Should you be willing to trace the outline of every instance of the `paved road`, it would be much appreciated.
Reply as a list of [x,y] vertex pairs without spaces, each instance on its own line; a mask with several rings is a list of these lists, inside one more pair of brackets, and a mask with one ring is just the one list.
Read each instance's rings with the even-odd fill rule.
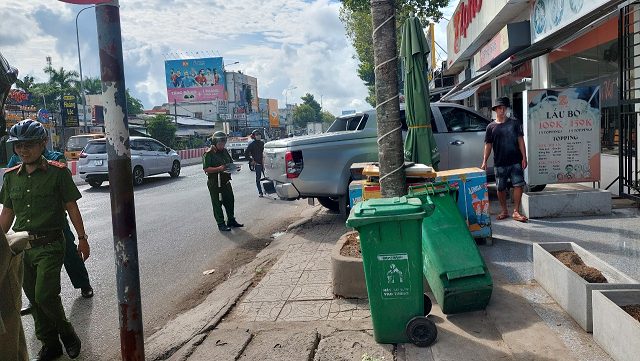
[[[233,178],[236,201],[236,217],[246,226],[242,230],[222,234],[218,231],[213,216],[205,178],[199,165],[184,166],[180,178],[173,179],[168,176],[158,176],[150,178],[141,186],[135,189],[136,212],[145,334],[149,334],[156,327],[161,326],[180,300],[199,286],[203,279],[203,271],[211,268],[217,256],[225,250],[241,245],[247,241],[262,242],[281,227],[285,220],[297,219],[304,208],[308,207],[305,200],[290,202],[258,197],[253,173],[245,169]],[[97,190],[83,184],[79,186],[83,197],[79,202],[92,250],[91,258],[86,262],[95,292],[94,299],[82,299],[78,290],[73,289],[64,270],[62,276],[62,298],[67,313],[83,341],[82,360],[107,360],[119,355],[120,351],[115,272],[111,223],[109,188],[105,184]],[[35,355],[41,346],[34,336],[32,317],[23,317],[30,355]]]

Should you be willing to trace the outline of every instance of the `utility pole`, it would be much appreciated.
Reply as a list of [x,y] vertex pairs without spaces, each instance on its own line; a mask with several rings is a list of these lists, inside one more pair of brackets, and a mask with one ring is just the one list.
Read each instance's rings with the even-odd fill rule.
[[114,0],[99,4],[95,7],[100,59],[100,69],[103,93],[109,176],[114,249],[115,257],[120,335],[122,361],[140,361],[145,359],[139,269],[139,265],[131,159],[127,113],[126,88],[124,74],[121,25],[118,0]]
[[177,119],[177,100],[174,99],[174,112],[175,122],[176,126],[178,124]]

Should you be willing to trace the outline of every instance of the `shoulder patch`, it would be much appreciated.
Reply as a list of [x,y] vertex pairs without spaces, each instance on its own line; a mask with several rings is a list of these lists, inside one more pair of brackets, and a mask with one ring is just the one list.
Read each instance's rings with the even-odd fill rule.
[[52,165],[59,168],[66,168],[66,164],[64,163],[59,162],[51,160],[47,160],[48,164]]
[[7,169],[6,168],[5,173],[8,173],[15,170],[19,169],[21,166],[21,164],[19,164],[15,166]]

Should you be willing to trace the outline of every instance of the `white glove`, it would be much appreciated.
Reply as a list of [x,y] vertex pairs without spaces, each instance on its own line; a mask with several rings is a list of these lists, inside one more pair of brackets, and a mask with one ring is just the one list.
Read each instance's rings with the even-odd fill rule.
[[20,254],[23,250],[31,248],[29,241],[28,242],[29,235],[27,231],[23,231],[10,234],[6,234],[7,240],[12,251],[16,254]]

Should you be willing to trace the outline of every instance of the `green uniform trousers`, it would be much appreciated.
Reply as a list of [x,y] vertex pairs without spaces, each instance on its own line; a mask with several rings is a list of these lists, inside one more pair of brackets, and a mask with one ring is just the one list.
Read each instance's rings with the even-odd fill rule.
[[42,342],[43,346],[52,346],[56,347],[60,346],[59,336],[66,336],[75,331],[65,314],[60,295],[61,289],[60,276],[65,254],[65,240],[61,238],[47,245],[25,250],[24,263],[24,276],[23,289],[32,306],[32,315],[34,319],[36,338]]
[[73,287],[77,289],[90,286],[90,282],[87,269],[83,260],[78,254],[77,246],[75,243],[75,237],[73,231],[72,233],[68,220],[63,230],[66,245],[66,249],[64,259],[64,267],[72,283]]
[[23,269],[23,253],[16,255],[12,252],[4,236],[0,234],[0,360],[5,361],[28,361],[27,345],[20,314],[22,297]]
[[[218,226],[226,225],[225,224],[224,216],[222,208],[224,205],[227,217],[227,222],[231,222],[235,221],[234,212],[234,196],[230,181],[218,188],[218,181],[215,177],[214,179],[208,179],[207,186],[208,186],[212,204],[214,216]],[[222,194],[222,200],[220,200],[220,194]]]

